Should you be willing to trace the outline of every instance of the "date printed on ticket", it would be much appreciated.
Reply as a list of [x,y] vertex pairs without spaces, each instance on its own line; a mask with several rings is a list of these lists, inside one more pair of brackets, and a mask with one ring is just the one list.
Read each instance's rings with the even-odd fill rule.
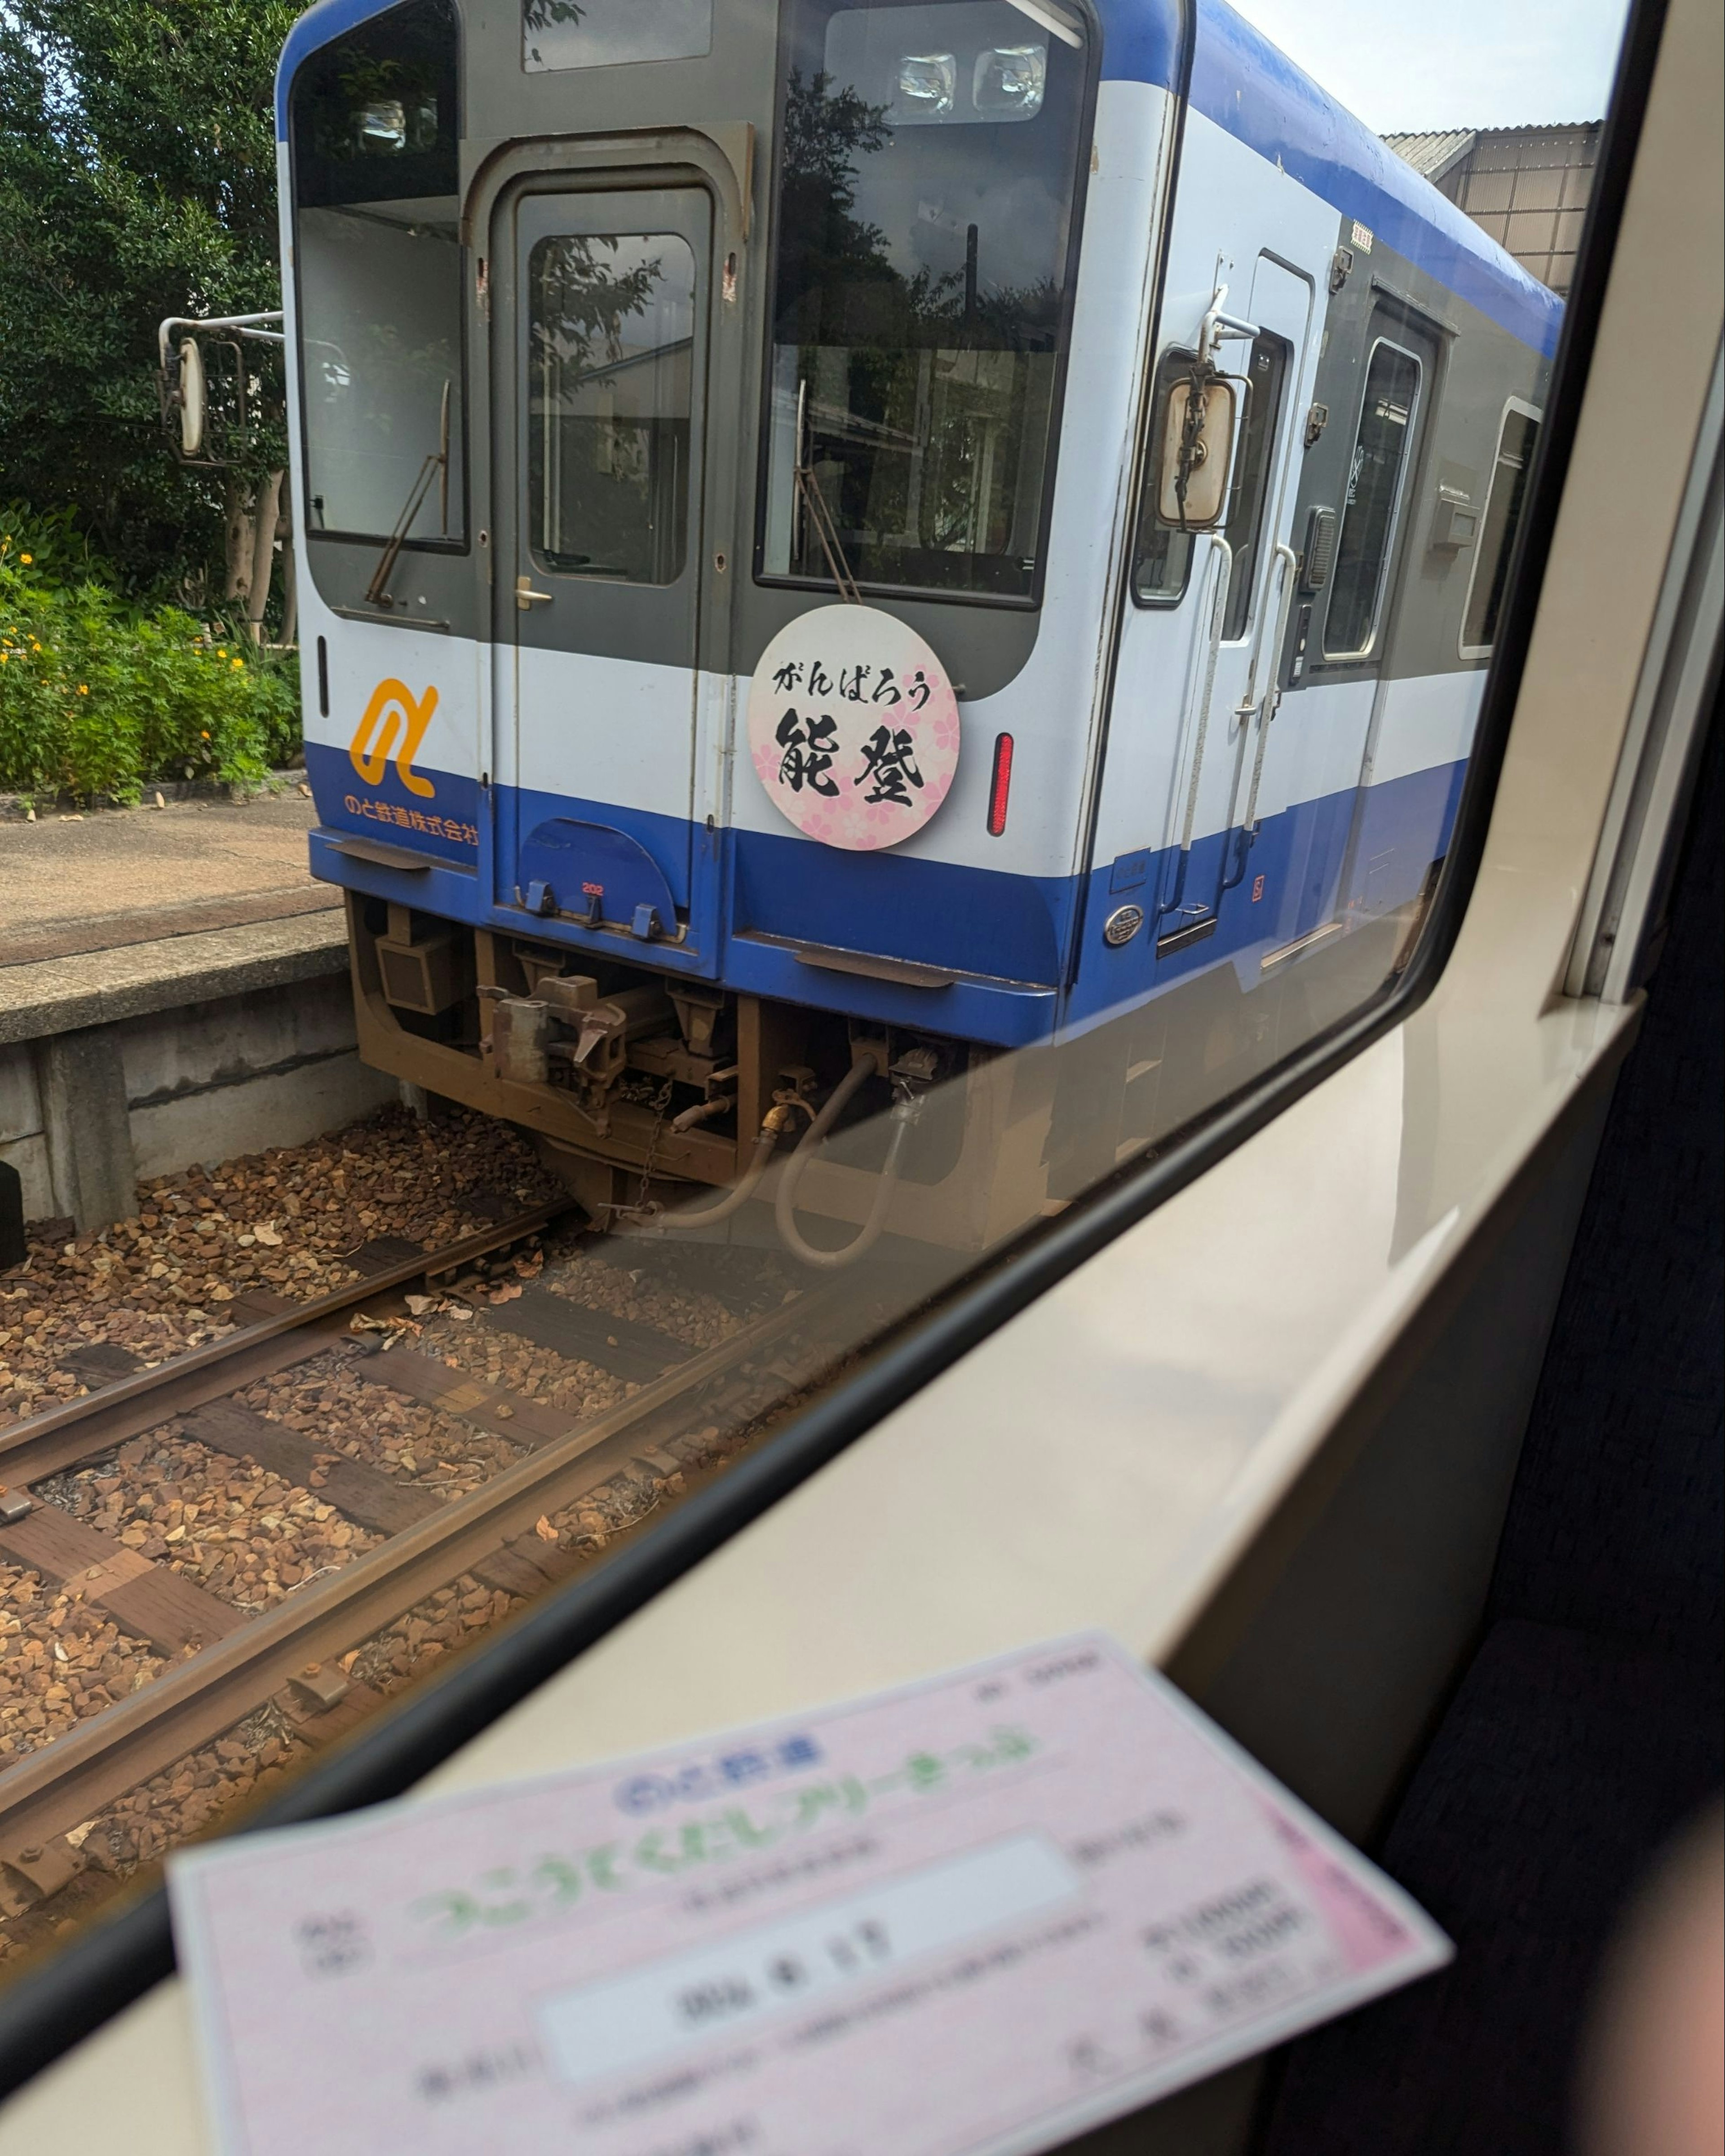
[[595,2156],[1025,2156],[1134,2109],[1442,1965],[1450,1946],[1419,1908],[1116,1640],[1096,1633],[1029,1648],[899,1689],[632,1759],[241,1839],[172,1858],[169,1886],[180,1963],[191,1984],[216,2148],[231,2156],[466,2156],[509,2147],[581,2149]]

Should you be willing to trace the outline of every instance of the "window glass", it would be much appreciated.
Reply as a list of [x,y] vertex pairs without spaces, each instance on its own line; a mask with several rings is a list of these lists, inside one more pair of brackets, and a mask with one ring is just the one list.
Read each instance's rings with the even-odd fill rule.
[[768,426],[768,480],[761,567],[768,576],[829,580],[819,525],[829,520],[851,574],[871,585],[1027,600],[1034,592],[1050,470],[1058,367],[1062,350],[1085,60],[1081,31],[1054,5],[1032,12],[996,0],[938,5],[840,7],[804,0],[795,15],[783,107]]
[[1414,355],[1381,340],[1372,352],[1351,465],[1324,639],[1327,656],[1363,654],[1373,643],[1420,387],[1420,366]]
[[680,574],[686,554],[696,274],[693,251],[676,234],[559,237],[540,240],[529,259],[528,437],[529,527],[536,558],[553,571],[648,584],[670,584]]
[[1522,408],[1512,407],[1506,413],[1498,444],[1469,593],[1462,638],[1463,650],[1481,655],[1495,643],[1497,621],[1539,432],[1539,419]]
[[713,0],[522,0],[522,64],[528,72],[572,69],[705,56],[711,50]]
[[464,531],[461,254],[458,235],[454,15],[442,0],[418,0],[319,52],[299,71],[292,102],[300,335],[310,531],[386,538],[413,506],[407,535],[411,542],[459,541]]
[[[151,1933],[126,1915],[171,1852],[287,1796],[299,1813],[364,1789],[366,1732],[423,1684],[409,1734],[425,1756],[479,1691],[513,1697],[570,1610],[589,1630],[676,1574],[722,1512],[734,1525],[880,1403],[850,1388],[973,1283],[1000,1307],[1023,1250],[1153,1203],[1189,1168],[1192,1133],[1218,1150],[1387,1022],[1440,963],[1489,812],[1508,663],[1531,616],[1558,474],[1535,449],[1560,341],[1584,351],[1609,264],[1595,253],[1578,324],[1494,243],[1533,181],[1580,220],[1542,113],[1589,109],[1553,66],[1599,29],[1560,10],[1536,66],[1508,10],[1476,66],[1529,125],[1481,131],[1448,203],[1419,177],[1435,137],[1409,136],[1394,217],[1357,224],[1455,28],[1429,8],[1363,45],[1355,10],[1307,8],[1301,53],[1283,61],[1229,8],[1145,10],[1117,0],[343,0],[298,16],[289,75],[295,547],[311,529],[303,743],[324,869],[357,886],[347,921],[368,1066],[436,1100],[423,1118],[393,1101],[325,1134],[185,1143],[251,1157],[147,1174],[135,1217],[75,1236],[47,1148],[0,1128],[32,1224],[25,1260],[0,1255],[0,1995],[44,2029],[73,1979],[47,1958],[116,1912],[103,1983]],[[828,1768],[791,1725],[761,1751],[695,1747],[672,1774],[620,1783],[619,1830],[650,1866],[707,1820],[716,1859],[790,1820],[841,1831]],[[1434,1065],[1389,1039],[1358,1072],[1358,1142],[1301,1170],[1346,1186],[1380,1256],[1407,1270],[1454,1194],[1420,1150]],[[1158,521],[1164,426],[1133,429],[1147,377],[1160,414],[1212,307],[1242,326],[1220,357],[1245,384],[1214,532]],[[679,127],[760,122],[754,252],[665,146]],[[536,1851],[449,1899],[471,1942],[604,1881],[602,1846],[580,1877]],[[1164,1373],[1213,1415],[1218,1460],[1262,1389],[1237,1327],[1219,1322]],[[1311,157],[1295,191],[1254,110],[1296,63]],[[1179,17],[1214,124],[1189,113],[1183,163],[1157,21]],[[1091,188],[1081,385],[1060,405],[1081,188]],[[48,663],[21,632],[0,663],[0,732]],[[739,410],[709,324],[730,315],[762,378]],[[911,1763],[931,1795],[1007,1753],[996,1744]],[[64,71],[49,80],[72,166],[91,133]],[[332,1970],[355,1944],[338,1909],[300,1945]],[[1379,88],[1352,120],[1328,93],[1371,63]],[[1643,9],[1624,82],[1648,80],[1658,23]],[[1608,245],[1627,173],[1619,161],[1587,246]],[[1074,1425],[1083,1412],[1096,1331],[1074,1340]],[[209,352],[263,370],[274,352],[211,334]],[[579,150],[625,126],[645,163]],[[1631,401],[1607,416],[1631,445],[1650,422]],[[460,64],[485,90],[464,141]],[[1056,439],[1068,501],[1050,538]],[[465,429],[495,453],[464,476]]]
[[1282,338],[1264,332],[1255,340],[1247,367],[1249,388],[1225,535],[1233,553],[1223,633],[1225,640],[1243,637],[1248,626],[1261,546],[1263,523],[1275,450],[1288,346]]

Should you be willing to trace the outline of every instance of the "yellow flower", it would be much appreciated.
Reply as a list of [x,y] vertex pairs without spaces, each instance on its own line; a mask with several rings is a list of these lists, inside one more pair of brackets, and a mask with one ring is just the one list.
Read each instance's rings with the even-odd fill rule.
[[244,663],[242,659],[236,657],[230,660],[230,666],[233,670],[243,670]]
[[216,655],[219,658],[224,658],[228,656],[227,649],[223,647],[217,649]]
[[78,694],[87,696],[90,692],[87,685],[80,683],[78,686]]
[[208,741],[211,736],[208,731],[203,731],[201,735],[201,738],[205,741]]
[[28,565],[33,562],[33,557],[30,552],[22,552],[19,557],[20,563]]

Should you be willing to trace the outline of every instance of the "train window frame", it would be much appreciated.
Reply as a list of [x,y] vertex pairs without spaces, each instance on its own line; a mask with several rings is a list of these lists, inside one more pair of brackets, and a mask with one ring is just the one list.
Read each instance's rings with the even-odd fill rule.
[[[1031,568],[1027,590],[1019,593],[889,582],[855,572],[847,556],[844,565],[860,594],[936,605],[1034,612],[1043,604],[1060,470],[1074,325],[1091,177],[1097,95],[1101,78],[1103,37],[1093,0],[1062,0],[1060,11],[1081,34],[1083,75],[1076,106],[1060,309],[1047,409],[1047,433]],[[814,593],[831,589],[833,580],[825,572],[801,574],[768,568],[769,528],[773,512],[773,403],[783,219],[786,115],[795,67],[798,25],[809,0],[779,8],[773,105],[775,146],[768,178],[767,302],[762,331],[752,576],[757,587]],[[875,0],[829,0],[829,16],[848,7],[867,9]],[[913,5],[913,0],[878,0],[884,7]]]
[[1490,660],[1497,639],[1470,644],[1466,634],[1476,588],[1486,566],[1488,535],[1491,531],[1492,507],[1505,466],[1503,449],[1511,418],[1517,415],[1531,423],[1534,436],[1524,463],[1519,467],[1522,475],[1519,492],[1507,514],[1505,528],[1491,557],[1490,576],[1494,583],[1502,578],[1498,617],[1512,571],[1515,545],[1526,507],[1544,425],[1544,408],[1512,395],[1505,400],[1500,413],[1490,479],[1479,522],[1479,535],[1470,569],[1458,633],[1458,655],[1464,660]]
[[[1554,537],[1572,475],[1599,495],[1615,476],[1637,480],[1640,464],[1599,455],[1592,426],[1579,454],[1580,422],[1605,413],[1624,371],[1624,316],[1633,311],[1635,347],[1669,265],[1656,258],[1637,280],[1625,213],[1666,212],[1674,191],[1667,166],[1651,152],[1648,192],[1632,192],[1666,20],[1664,0],[1635,0],[1601,150],[1598,181],[1557,355],[1548,413],[1449,859],[1423,932],[1395,980],[1162,1152],[1106,1178],[884,1343],[846,1382],[810,1399],[792,1429],[666,1519],[651,1537],[622,1548],[608,1571],[554,1592],[490,1645],[461,1660],[315,1764],[242,1830],[328,1817],[401,1794],[701,1564],[1058,1282],[1310,1096],[1352,1060],[1404,1024],[1430,998],[1456,951],[1471,903],[1505,884],[1479,875],[1517,700],[1538,705],[1551,637],[1528,666],[1538,613],[1560,581],[1550,576]],[[166,1897],[159,1887],[62,1945],[0,2004],[0,2092],[14,2090],[122,2012],[174,1966]],[[1437,1293],[1465,1293],[1468,1269],[1420,1245],[1409,1262]],[[143,2026],[134,2015],[131,2055],[105,2050],[82,2066],[85,2080],[135,2061]],[[1676,324],[1683,353],[1696,343],[1690,309]],[[1608,308],[1607,289],[1618,269],[1629,295]],[[1594,346],[1611,348],[1594,376]],[[1650,228],[1668,239],[1669,218]]]
[[1380,351],[1387,348],[1413,363],[1416,375],[1415,395],[1409,409],[1403,453],[1397,475],[1394,501],[1378,561],[1368,631],[1361,643],[1341,650],[1331,649],[1328,630],[1341,589],[1342,548],[1353,501],[1343,503],[1321,641],[1322,660],[1327,665],[1358,665],[1373,659],[1383,624],[1384,598],[1404,532],[1414,462],[1411,453],[1424,410],[1427,392],[1425,362],[1420,354],[1389,336],[1374,336],[1366,358],[1353,440],[1353,456],[1358,457],[1368,407],[1373,367]]
[[285,138],[290,203],[289,264],[293,303],[291,330],[299,360],[300,391],[295,425],[300,461],[294,484],[305,501],[295,516],[310,542],[376,547],[390,544],[392,533],[316,524],[312,520],[312,429],[305,385],[309,377],[306,353],[305,250],[301,242],[301,213],[311,204],[302,177],[300,103],[310,73],[347,40],[370,33],[414,7],[438,6],[448,18],[452,36],[449,121],[456,169],[456,184],[449,201],[456,234],[455,377],[450,408],[455,422],[451,438],[459,444],[455,485],[450,488],[451,505],[460,522],[456,535],[404,536],[398,551],[461,558],[473,552],[474,444],[472,424],[473,357],[468,291],[470,249],[464,238],[459,159],[465,113],[465,23],[460,0],[408,0],[408,5],[362,17],[336,37],[305,54],[287,84]]

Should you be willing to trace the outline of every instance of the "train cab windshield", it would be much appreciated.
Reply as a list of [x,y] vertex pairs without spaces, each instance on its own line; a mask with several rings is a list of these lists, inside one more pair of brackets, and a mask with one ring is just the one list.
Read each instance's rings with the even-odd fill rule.
[[408,543],[459,543],[462,536],[462,353],[457,161],[457,26],[449,0],[414,0],[323,48],[300,70],[291,104],[295,239],[309,533],[386,540],[406,516]]
[[784,83],[762,570],[769,577],[825,579],[821,524],[830,522],[852,577],[878,588],[1026,601],[1035,591],[1065,332],[1078,150],[1086,90],[1086,36],[1075,14],[1045,0],[963,0],[937,5],[833,5],[833,0],[802,0],[793,13]]

